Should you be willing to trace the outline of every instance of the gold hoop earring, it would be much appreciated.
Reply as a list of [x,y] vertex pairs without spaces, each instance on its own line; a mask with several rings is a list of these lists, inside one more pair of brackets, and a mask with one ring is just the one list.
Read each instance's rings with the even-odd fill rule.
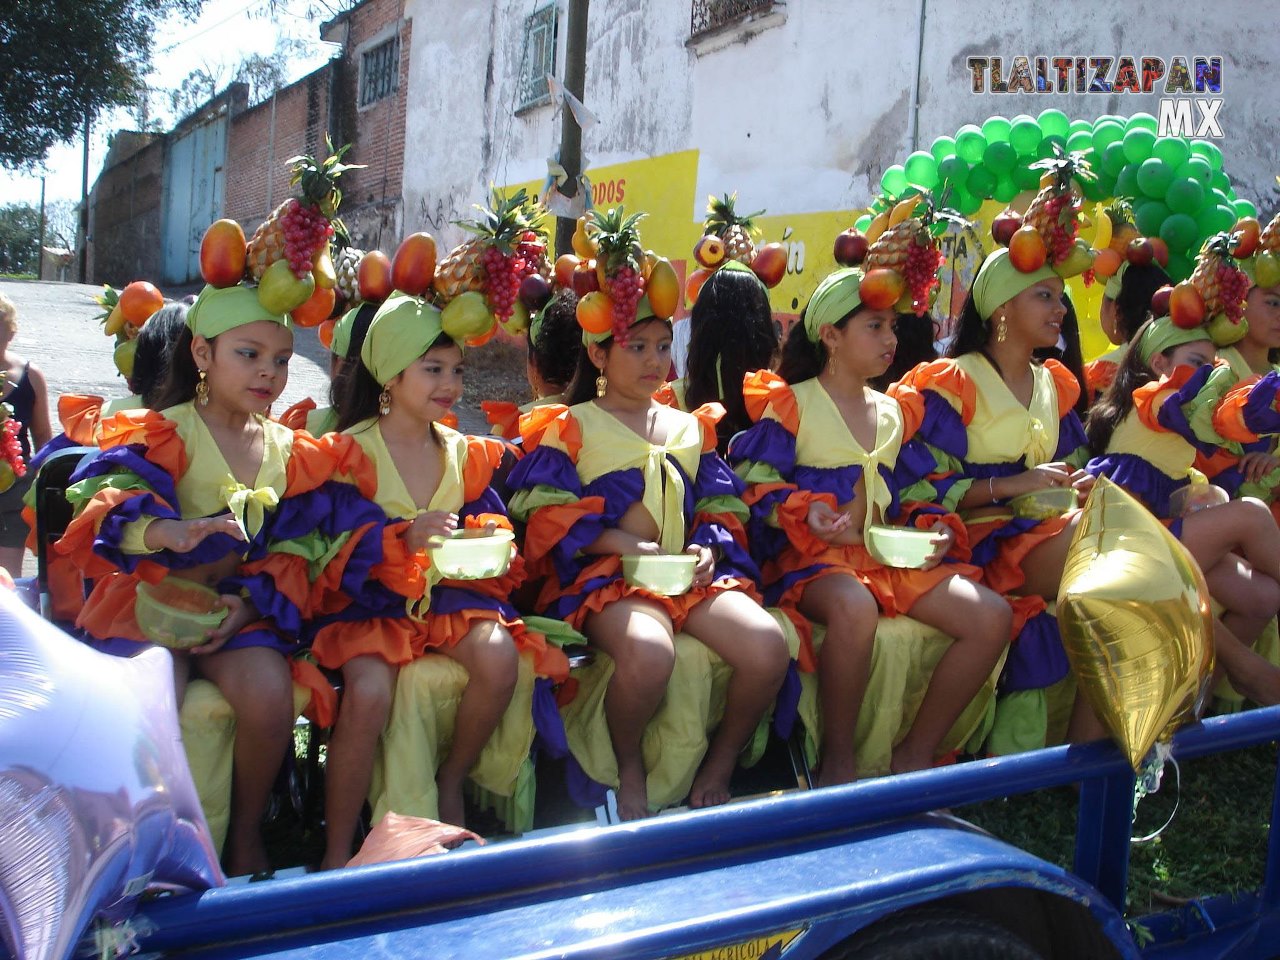
[[606,396],[608,381],[602,369],[595,382],[596,392],[596,398],[602,398]]
[[996,340],[1001,343],[1005,342],[1007,338],[1007,324],[1006,319],[1003,315],[998,319]]
[[388,390],[384,388],[379,395],[378,399],[379,415],[386,416],[391,412],[392,404],[391,396]]
[[197,402],[202,406],[207,406],[209,402],[209,387],[207,381],[207,371],[201,368],[198,372],[199,380],[195,389],[195,394]]

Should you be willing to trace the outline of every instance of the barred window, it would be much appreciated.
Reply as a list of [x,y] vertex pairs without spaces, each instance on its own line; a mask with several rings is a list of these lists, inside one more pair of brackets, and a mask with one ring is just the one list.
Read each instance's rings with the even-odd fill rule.
[[694,37],[707,33],[756,13],[765,13],[774,7],[774,0],[693,0],[692,5],[690,35]]
[[360,107],[369,105],[385,97],[398,90],[400,39],[396,36],[362,54],[360,79],[359,102]]
[[525,109],[548,101],[550,96],[546,77],[555,72],[557,15],[557,7],[553,2],[529,15],[525,20],[523,57],[519,86],[518,109]]

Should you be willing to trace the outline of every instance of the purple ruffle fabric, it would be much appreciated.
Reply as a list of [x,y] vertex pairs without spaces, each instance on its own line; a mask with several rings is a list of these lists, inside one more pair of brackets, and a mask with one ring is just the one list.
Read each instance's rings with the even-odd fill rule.
[[1172,478],[1141,457],[1131,454],[1115,453],[1091,459],[1086,468],[1093,476],[1105,476],[1117,483],[1143,502],[1158,518],[1167,519],[1171,516],[1170,498],[1175,491],[1190,483],[1186,477],[1178,479]]
[[1028,620],[1010,648],[1000,680],[1000,691],[1007,693],[1024,690],[1043,689],[1063,679],[1070,669],[1056,618],[1045,611]]

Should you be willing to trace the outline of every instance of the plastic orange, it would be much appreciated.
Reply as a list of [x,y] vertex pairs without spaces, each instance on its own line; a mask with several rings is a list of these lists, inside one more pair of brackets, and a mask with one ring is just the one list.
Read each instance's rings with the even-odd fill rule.
[[573,273],[581,261],[578,257],[572,254],[563,254],[555,261],[554,275],[556,284],[563,288],[571,288]]
[[495,323],[485,332],[476,336],[468,337],[464,339],[464,345],[470,348],[474,348],[484,346],[496,336],[499,329],[499,324]]
[[158,288],[149,281],[133,281],[122,290],[118,301],[121,313],[127,323],[139,327],[164,305],[164,297]]
[[333,311],[336,300],[335,290],[316,286],[308,300],[291,312],[294,323],[301,327],[314,327],[318,326],[330,317]]
[[590,334],[600,334],[608,332],[612,328],[613,318],[612,301],[602,291],[592,291],[579,300],[576,310],[576,317],[583,330]]
[[685,287],[685,295],[688,302],[691,305],[695,303],[702,287],[713,271],[702,268],[699,268],[691,273],[686,280]]
[[1094,260],[1093,269],[1096,276],[1104,279],[1113,276],[1124,261],[1123,257],[1109,246],[1097,251]]
[[1047,253],[1045,242],[1035,227],[1028,225],[1018,229],[1010,240],[1009,249],[1009,260],[1015,268],[1024,273],[1030,273],[1039,269],[1046,263]]
[[906,291],[905,279],[895,270],[887,268],[877,268],[867,272],[859,286],[859,293],[862,303],[872,310],[888,309],[894,306]]
[[327,319],[320,324],[317,329],[318,338],[323,347],[327,349],[331,349],[334,332],[337,320],[331,319]]

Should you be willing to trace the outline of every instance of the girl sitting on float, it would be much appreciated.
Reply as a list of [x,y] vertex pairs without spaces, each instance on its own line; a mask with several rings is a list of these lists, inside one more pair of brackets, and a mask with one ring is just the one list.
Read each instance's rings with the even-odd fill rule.
[[1132,263],[1127,259],[1122,259],[1118,268],[1105,282],[1100,309],[1100,325],[1109,341],[1114,345],[1112,349],[1084,365],[1084,379],[1087,402],[1090,406],[1106,391],[1123,362],[1129,345],[1138,329],[1145,321],[1155,291],[1171,282],[1167,273],[1156,263]]
[[557,289],[544,307],[534,313],[528,327],[526,347],[526,374],[534,399],[520,405],[505,401],[483,401],[481,406],[492,429],[492,434],[507,440],[515,440],[519,435],[519,417],[539,406],[563,403],[565,393],[577,368],[578,356],[582,349],[581,329],[576,320],[577,296],[567,288]]
[[[585,348],[564,405],[535,408],[520,421],[525,455],[510,476],[513,514],[527,523],[525,549],[532,560],[544,558],[555,569],[539,599],[540,613],[566,620],[611,658],[615,667],[603,705],[618,770],[617,813],[626,820],[649,816],[650,804],[640,739],[663,699],[675,660],[674,634],[684,630],[718,654],[732,669],[724,715],[688,794],[692,807],[726,803],[736,759],[775,698],[790,660],[781,629],[758,603],[757,572],[744,543],[742,485],[715,451],[718,406],[687,414],[656,402],[652,397],[669,370],[672,335],[669,319],[657,317],[645,296],[626,314],[625,307],[605,298],[597,315],[585,297],[579,308]],[[692,584],[686,591],[660,592],[638,575],[623,576],[624,557],[691,556]],[[630,249],[635,233],[618,211],[598,217],[600,256]]]
[[330,354],[330,374],[329,407],[318,407],[314,399],[307,397],[294,404],[279,417],[280,422],[293,429],[305,429],[313,436],[318,437],[335,430],[340,417],[339,402],[345,391],[345,382],[359,363],[360,351],[371,322],[380,304],[369,301],[363,301],[356,306],[348,310],[334,323],[328,347]]
[[[931,767],[944,736],[991,674],[1010,638],[1011,611],[1000,596],[978,585],[979,569],[963,563],[942,561],[951,553],[966,554],[960,520],[928,507],[918,510],[901,505],[894,475],[904,434],[919,418],[921,407],[904,411],[896,401],[869,388],[868,381],[884,373],[893,360],[896,341],[893,309],[869,309],[860,299],[863,271],[844,267],[823,280],[788,337],[779,376],[763,371],[748,376],[744,388],[747,408],[758,422],[733,443],[732,460],[748,483],[753,508],[752,543],[758,556],[770,558],[764,567],[767,600],[826,627],[825,639],[816,658],[823,727],[819,785],[833,785],[857,778],[853,735],[866,689],[879,616],[905,614],[950,634],[955,640],[939,660],[913,723],[892,751],[892,773]],[[934,535],[922,569],[900,569],[883,565],[867,551],[867,538],[874,525],[900,519]],[[800,656],[813,669],[812,649]]]
[[186,325],[175,346],[168,377],[151,410],[125,411],[102,423],[98,442],[103,452],[81,469],[68,493],[78,513],[55,549],[71,557],[94,586],[76,621],[93,647],[126,656],[147,641],[134,614],[138,584],[159,582],[166,574],[214,588],[228,614],[203,644],[173,655],[179,703],[189,673],[211,680],[236,712],[231,823],[223,860],[229,874],[254,873],[268,868],[260,825],[278,769],[291,744],[294,715],[289,655],[297,649],[306,595],[280,588],[297,558],[273,549],[284,538],[278,523],[291,498],[310,489],[315,475],[327,468],[324,455],[305,434],[294,433],[264,416],[285,386],[294,338],[288,316],[268,313],[250,287],[205,288],[187,314]]
[[524,577],[518,560],[497,577],[464,581],[444,580],[432,552],[461,529],[479,537],[510,526],[503,504],[489,486],[501,445],[458,433],[443,424],[462,392],[463,351],[442,329],[440,311],[422,299],[396,293],[378,308],[338,405],[340,433],[328,435],[338,466],[321,492],[331,503],[322,533],[340,547],[317,579],[312,655],[324,668],[343,672],[343,698],[328,749],[326,780],[326,849],[321,869],[341,867],[350,859],[357,822],[370,786],[381,736],[383,754],[395,754],[392,732],[385,734],[399,669],[429,654],[442,654],[464,667],[469,679],[457,705],[451,745],[438,767],[419,759],[385,775],[425,781],[400,787],[416,797],[436,796],[429,812],[459,827],[464,822],[463,783],[507,709],[516,685],[520,650],[531,651],[541,674],[564,678],[568,665],[558,649],[548,648],[542,635],[527,630],[506,598]]

